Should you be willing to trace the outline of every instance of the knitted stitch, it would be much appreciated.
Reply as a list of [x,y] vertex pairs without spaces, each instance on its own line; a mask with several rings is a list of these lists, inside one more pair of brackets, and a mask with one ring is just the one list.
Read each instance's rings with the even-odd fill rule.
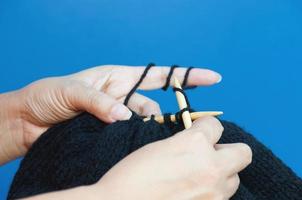
[[[107,124],[99,120],[95,117],[87,113],[83,113],[75,118],[56,125],[41,135],[28,152],[22,161],[20,167],[15,176],[9,192],[8,199],[20,198],[42,193],[70,188],[82,185],[92,184],[96,182],[113,166],[120,160],[132,152],[146,144],[169,137],[178,132],[184,129],[183,124],[176,124],[168,121],[164,124],[160,124],[153,119],[144,123],[142,118],[134,113],[130,120],[120,121],[111,124]],[[272,152],[259,142],[251,135],[245,132],[233,123],[221,121],[225,129],[221,138],[220,143],[226,143],[243,142],[247,144],[252,148],[253,154],[253,160],[250,166],[248,167],[239,174],[241,181],[239,189],[231,200],[302,200],[302,181],[294,172],[282,163]]]

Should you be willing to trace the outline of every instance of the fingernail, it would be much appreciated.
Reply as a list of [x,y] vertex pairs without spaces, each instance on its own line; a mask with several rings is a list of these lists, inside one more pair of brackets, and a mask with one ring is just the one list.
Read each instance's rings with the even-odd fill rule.
[[113,106],[111,110],[111,117],[114,121],[119,120],[126,120],[130,119],[130,118],[132,114],[132,113],[127,107],[122,104],[117,104]]
[[216,73],[217,79],[216,83],[220,83],[222,80],[222,76],[218,73]]

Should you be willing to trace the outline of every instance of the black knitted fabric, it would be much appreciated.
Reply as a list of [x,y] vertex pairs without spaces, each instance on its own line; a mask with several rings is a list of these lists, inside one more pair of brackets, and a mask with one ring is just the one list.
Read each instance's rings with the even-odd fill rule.
[[[42,193],[70,188],[77,186],[92,184],[96,182],[116,163],[135,150],[149,143],[169,137],[183,129],[183,124],[168,123],[160,124],[153,120],[147,122],[143,122],[142,118],[134,113],[130,120],[116,122],[108,125],[88,113],[84,113],[73,119],[62,123],[51,128],[42,135],[33,145],[22,161],[19,169],[15,176],[9,192],[8,199],[13,199],[20,198]],[[272,152],[259,142],[251,135],[243,130],[233,123],[222,121],[225,130],[219,143],[245,142],[253,149],[253,159],[252,164],[240,173],[241,182],[238,190],[231,200],[297,200],[302,199],[302,181],[294,172],[282,163]]]

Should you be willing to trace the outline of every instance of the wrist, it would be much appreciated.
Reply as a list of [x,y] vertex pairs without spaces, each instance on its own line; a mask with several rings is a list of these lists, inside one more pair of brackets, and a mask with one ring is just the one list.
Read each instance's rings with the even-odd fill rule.
[[56,191],[42,194],[34,196],[24,199],[25,200],[49,200],[56,199],[61,200],[66,199],[79,200],[83,199],[88,200],[101,200],[106,199],[98,193],[97,192],[96,194],[97,190],[95,190],[94,185],[88,185],[86,186],[81,186],[64,190]]
[[0,165],[5,163],[18,157],[23,155],[26,151],[24,146],[22,145],[23,137],[22,131],[23,129],[21,114],[21,100],[20,95],[18,90],[13,92],[5,93],[0,95]]

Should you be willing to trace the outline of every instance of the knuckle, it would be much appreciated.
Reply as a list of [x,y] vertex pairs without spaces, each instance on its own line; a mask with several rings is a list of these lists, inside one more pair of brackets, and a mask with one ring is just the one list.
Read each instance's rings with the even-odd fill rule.
[[86,89],[85,85],[81,84],[81,82],[73,80],[68,79],[64,79],[64,84],[62,84],[56,89],[61,92],[62,96],[66,102],[77,103],[82,100],[81,95],[86,93],[84,92],[87,91],[87,87]]
[[239,187],[240,183],[240,179],[238,174],[236,174],[232,181],[231,186],[235,189],[237,189]]
[[209,120],[209,124],[216,128],[218,131],[222,133],[224,129],[224,128],[218,119],[214,117],[209,117],[208,120]]
[[200,145],[204,144],[207,140],[205,135],[204,132],[195,130],[193,131],[191,131],[189,137],[188,136],[190,144],[196,146],[194,145],[198,145],[199,148],[200,146]]
[[240,149],[240,151],[244,157],[247,164],[250,164],[252,161],[252,151],[250,147],[251,146],[246,145],[248,144],[242,143],[238,143],[238,145]]
[[224,196],[228,199],[234,195],[238,189],[240,184],[240,179],[238,174],[237,174],[232,177],[231,178],[227,183],[227,188],[226,192],[227,191]]
[[150,101],[146,101],[143,105],[143,107],[154,110],[156,110],[156,111],[160,109],[160,105],[156,102],[151,100]]
[[210,141],[215,142],[217,142],[221,136],[223,131],[223,127],[219,120],[214,117],[207,117],[203,119],[202,119],[199,126],[198,125],[196,129],[203,131]]
[[197,124],[196,129],[202,129],[204,131],[212,133],[215,133],[215,136],[220,138],[222,133],[224,129],[224,128],[218,119],[214,117],[204,117],[206,118],[201,118],[201,119],[197,121]]
[[219,122],[216,118],[211,116],[209,116],[201,118],[202,123],[206,123],[214,125],[215,124]]

